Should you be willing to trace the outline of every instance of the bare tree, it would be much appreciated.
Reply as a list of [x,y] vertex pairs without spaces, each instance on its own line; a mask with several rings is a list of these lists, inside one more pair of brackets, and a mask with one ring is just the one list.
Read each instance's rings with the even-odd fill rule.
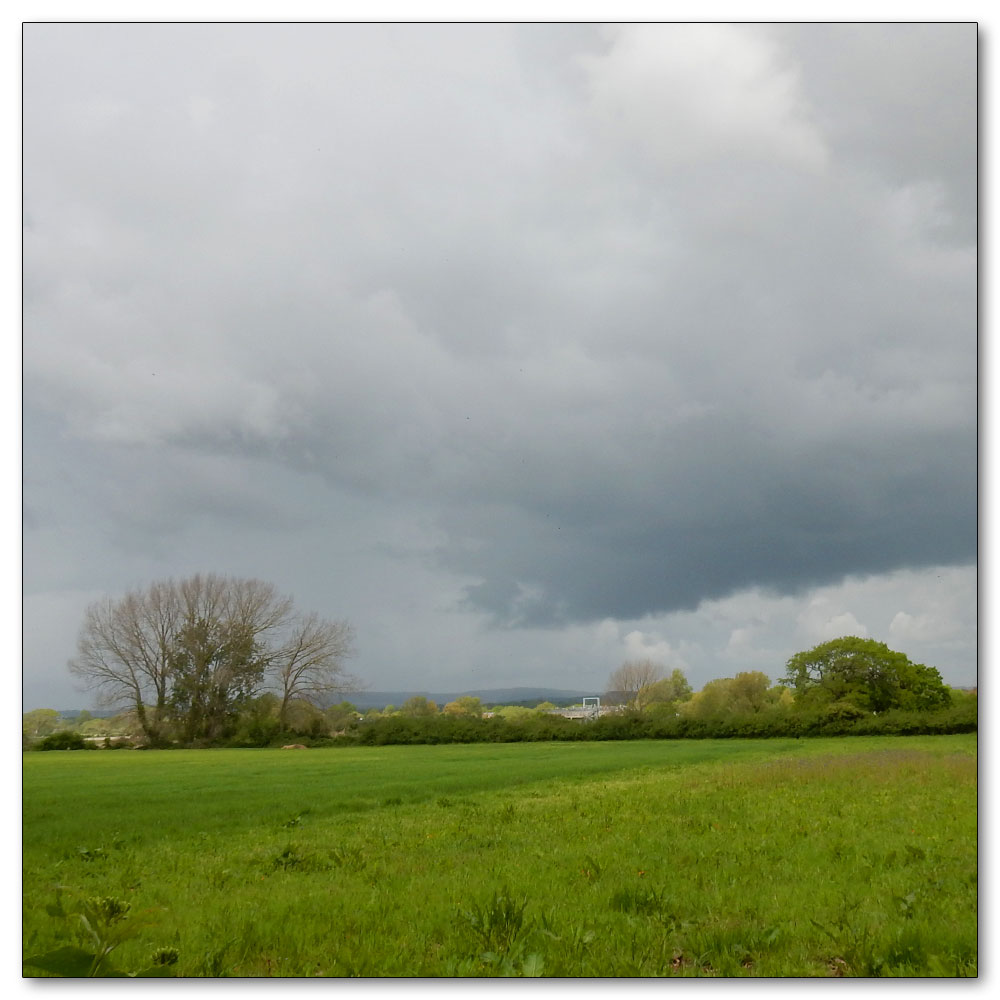
[[271,584],[255,579],[222,580],[210,575],[207,580],[217,587],[222,584],[227,618],[234,626],[243,630],[257,642],[268,633],[276,633],[288,626],[293,616],[293,603],[290,598],[279,595]]
[[143,592],[133,590],[117,601],[106,598],[93,603],[86,609],[79,637],[77,655],[69,664],[70,671],[97,692],[100,702],[112,707],[133,709],[146,738],[154,740],[161,736],[160,728],[166,707],[171,669],[170,661],[173,640],[181,619],[181,610],[177,592],[172,583],[156,583]]
[[279,720],[285,725],[289,704],[296,699],[313,701],[331,694],[359,690],[359,681],[345,672],[342,661],[354,654],[354,630],[347,621],[326,621],[314,613],[293,620],[289,625],[287,639],[273,654],[270,664],[270,674],[280,697]]
[[633,708],[642,708],[646,700],[645,695],[649,688],[663,677],[663,667],[650,659],[634,661],[626,661],[609,676],[607,693],[610,698],[618,698]]
[[169,580],[127,593],[122,599],[104,598],[87,608],[80,631],[77,654],[70,662],[70,671],[96,692],[105,704],[133,710],[147,740],[162,739],[167,718],[186,739],[210,739],[220,734],[246,700],[259,692],[268,673],[277,678],[284,713],[289,701],[357,687],[356,681],[343,673],[342,660],[350,654],[353,631],[346,622],[325,622],[314,615],[295,617],[291,600],[278,594],[272,585],[258,580],[199,574],[178,582]]

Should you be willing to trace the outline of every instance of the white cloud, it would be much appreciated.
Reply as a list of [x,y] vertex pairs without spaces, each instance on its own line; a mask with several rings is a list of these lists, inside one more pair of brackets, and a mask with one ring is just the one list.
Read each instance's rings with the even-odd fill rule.
[[933,613],[924,613],[913,615],[900,610],[893,618],[889,626],[889,635],[893,640],[903,642],[914,641],[924,643],[934,643],[954,639],[962,633],[961,622]]
[[799,85],[798,73],[763,27],[726,24],[629,25],[616,29],[610,50],[604,55],[582,59],[589,75],[594,102],[615,135],[625,135],[664,164],[688,163],[722,155],[786,161],[812,168],[822,165],[826,155],[823,139],[811,118]]
[[[696,688],[717,677],[732,676],[741,671],[760,670],[776,681],[784,674],[786,661],[795,653],[846,634],[876,639],[920,662],[939,668],[948,683],[967,685],[975,684],[976,567],[968,566],[899,571],[860,578],[851,577],[838,584],[806,590],[799,595],[777,595],[754,587],[718,600],[705,601],[695,610],[648,616],[635,623],[605,621],[600,627],[603,634],[613,637],[615,631],[629,635],[633,659],[668,635],[681,637],[674,648],[684,659],[689,679]],[[852,609],[865,608],[864,622]],[[899,612],[900,605],[910,608],[911,612]]]
[[755,637],[759,634],[760,630],[759,626],[743,626],[732,629],[726,647],[727,653],[740,653],[752,649]]
[[825,592],[813,598],[797,617],[798,632],[811,645],[848,635],[867,637],[869,633],[867,627],[859,622],[853,613],[839,605],[836,599]]
[[869,635],[867,626],[861,624],[851,612],[845,612],[835,616],[825,623],[823,628],[824,638],[832,639],[844,636],[854,636],[865,638]]
[[595,628],[595,638],[598,643],[605,644],[610,642],[617,643],[620,636],[620,630],[618,624],[612,619],[605,619]]
[[656,633],[649,633],[639,630],[632,630],[624,636],[623,644],[625,653],[625,659],[634,660],[643,660],[648,659],[660,664],[670,670],[677,669],[686,670],[690,668],[682,655],[672,647],[671,643]]

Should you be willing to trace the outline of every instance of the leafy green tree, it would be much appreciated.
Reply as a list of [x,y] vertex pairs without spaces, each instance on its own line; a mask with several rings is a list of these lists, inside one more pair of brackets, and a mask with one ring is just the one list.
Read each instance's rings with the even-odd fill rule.
[[688,700],[692,697],[692,687],[681,670],[675,668],[669,676],[658,680],[649,685],[642,694],[645,707],[652,708],[675,710],[677,705]]
[[495,710],[494,714],[509,722],[514,723],[523,722],[536,716],[536,710],[525,706],[515,705],[503,706]]
[[472,696],[466,695],[458,698],[444,706],[443,712],[451,716],[482,717],[483,707],[480,698]]
[[341,732],[356,721],[359,715],[356,706],[347,701],[343,701],[338,704],[327,708],[324,713],[329,731],[333,733]]
[[39,738],[49,735],[57,730],[62,723],[60,713],[53,709],[42,708],[30,711],[22,716],[22,733],[29,738]]
[[826,704],[834,702],[848,702],[868,712],[883,712],[894,708],[926,710],[946,707],[951,704],[951,695],[936,669],[911,662],[905,654],[891,650],[884,644],[871,639],[849,636],[827,642],[793,656],[787,663],[784,683],[795,690],[797,702],[801,704]]
[[234,745],[264,747],[280,738],[282,727],[278,720],[278,711],[281,700],[272,692],[265,692],[245,701],[240,710],[239,717],[232,739]]
[[795,698],[791,690],[787,687],[781,684],[777,684],[768,689],[767,696],[767,702],[769,707],[785,711],[793,710],[795,706]]
[[244,629],[230,629],[222,622],[199,618],[181,629],[176,638],[171,660],[173,680],[172,708],[183,721],[182,733],[186,741],[211,740],[220,736],[236,719],[240,710],[258,689],[264,674],[266,662],[251,633]]
[[715,679],[709,682],[688,701],[680,705],[679,712],[686,717],[701,720],[718,719],[734,716],[755,715],[774,705],[776,700],[768,677],[760,671],[738,673],[735,677]]
[[961,688],[949,687],[949,691],[953,706],[978,705],[978,693],[976,689],[969,690]]
[[400,708],[400,714],[407,717],[416,718],[424,718],[437,715],[438,710],[435,702],[422,695],[414,695],[407,699]]
[[748,714],[757,713],[765,709],[769,703],[768,692],[771,687],[770,677],[759,671],[739,672],[732,680],[730,691],[731,701],[730,710],[735,714]]
[[285,705],[284,719],[281,723],[281,728],[290,730],[297,733],[318,736],[328,735],[329,725],[325,713],[310,702],[303,699],[295,699]]
[[732,678],[713,679],[707,683],[687,701],[679,705],[679,712],[683,717],[701,720],[711,719],[723,715],[729,710],[733,700],[731,688],[733,682]]
[[952,703],[951,690],[943,682],[938,670],[921,664],[915,664],[906,657],[896,665],[896,674],[898,681],[896,692],[898,707],[905,710],[932,710],[949,707]]

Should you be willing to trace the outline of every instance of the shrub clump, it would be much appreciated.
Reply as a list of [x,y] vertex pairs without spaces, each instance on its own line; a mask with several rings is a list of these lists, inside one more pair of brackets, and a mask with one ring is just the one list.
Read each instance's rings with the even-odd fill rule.
[[88,748],[88,743],[76,732],[66,730],[53,733],[45,737],[36,745],[35,749],[43,751],[54,750],[79,750]]

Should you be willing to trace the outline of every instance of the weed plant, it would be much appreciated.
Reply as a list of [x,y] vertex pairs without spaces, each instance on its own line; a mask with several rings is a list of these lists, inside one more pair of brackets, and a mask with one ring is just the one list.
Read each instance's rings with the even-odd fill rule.
[[[360,747],[309,751],[241,750],[31,754],[24,756],[24,956],[29,959],[75,945],[51,909],[61,895],[81,899],[113,899],[146,917],[131,935],[115,938],[115,968],[147,969],[151,954],[169,955],[175,976],[299,977],[968,976],[977,974],[977,763],[975,735],[936,736]],[[25,966],[31,976],[58,972]]]

